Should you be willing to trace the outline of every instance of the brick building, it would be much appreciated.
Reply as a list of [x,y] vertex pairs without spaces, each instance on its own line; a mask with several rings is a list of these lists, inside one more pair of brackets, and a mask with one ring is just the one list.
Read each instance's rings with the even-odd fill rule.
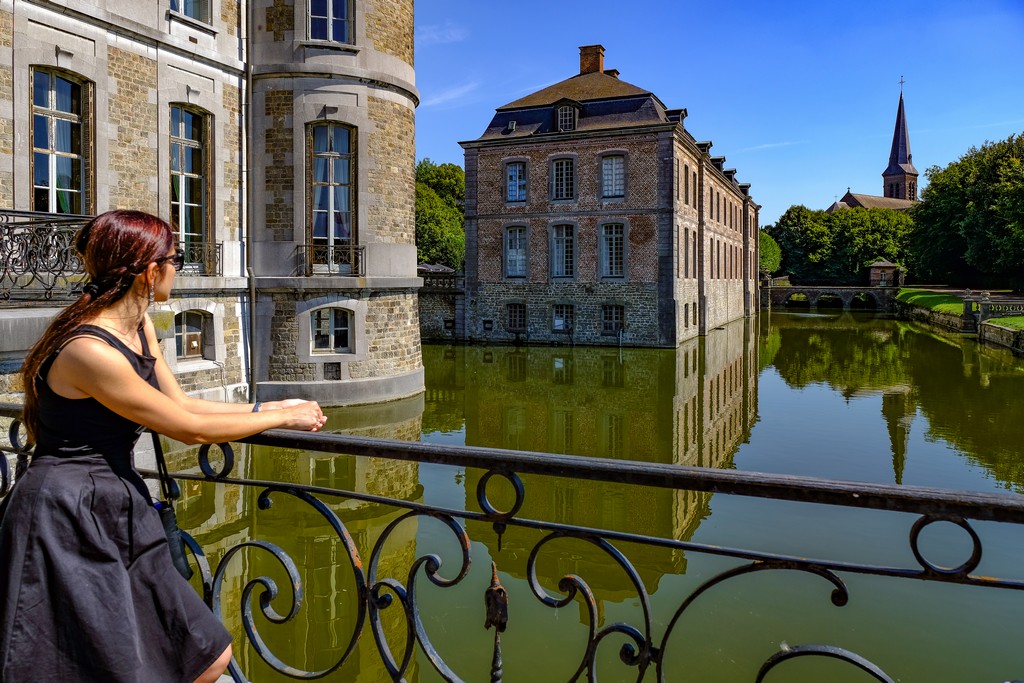
[[667,109],[655,94],[619,79],[617,70],[605,70],[602,45],[580,47],[580,74],[500,107],[481,137],[465,143],[466,197],[466,335],[469,339],[671,347],[757,310],[757,207],[746,184],[737,183],[735,170],[725,168],[725,157],[711,156],[711,142],[698,142],[685,127],[686,109]]
[[[140,208],[172,221],[188,262],[166,307],[175,320],[162,349],[187,391],[222,398],[305,396],[331,404],[371,402],[415,394],[424,388],[418,327],[414,203],[414,109],[418,102],[413,63],[413,0],[40,0],[0,0],[0,211],[93,215],[114,208]],[[0,344],[8,392],[16,390],[9,378],[48,317],[13,300],[0,311],[7,334]]]

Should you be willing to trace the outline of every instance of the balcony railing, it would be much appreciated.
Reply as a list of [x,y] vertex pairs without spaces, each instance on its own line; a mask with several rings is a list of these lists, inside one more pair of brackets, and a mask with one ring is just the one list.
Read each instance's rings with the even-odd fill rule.
[[84,272],[74,246],[74,236],[89,217],[47,213],[0,210],[0,300],[32,301],[67,300],[77,297],[81,289]]
[[[35,212],[0,210],[0,300],[22,303],[43,300],[67,301],[78,297],[85,278],[83,267],[75,249],[74,238],[78,231],[91,217]],[[218,276],[223,274],[223,243],[190,241],[177,246],[185,251],[185,265],[182,272],[187,275]]]
[[182,271],[182,275],[213,276],[223,276],[223,246],[222,242],[189,241],[187,242],[179,242],[177,248],[182,250],[186,256]]
[[[472,560],[497,538],[498,556],[503,538],[526,530],[536,538],[520,549],[529,591],[519,593],[548,611],[577,607],[556,628],[584,630],[586,637],[568,639],[556,649],[575,670],[568,679],[596,681],[601,666],[626,667],[628,680],[692,680],[680,667],[685,665],[687,637],[711,595],[750,595],[751,581],[767,582],[770,596],[787,576],[804,599],[831,609],[864,603],[868,589],[879,589],[883,603],[893,594],[891,582],[944,584],[945,605],[928,604],[928,611],[970,630],[983,625],[974,612],[979,589],[1014,594],[1024,588],[1021,578],[998,578],[978,571],[988,534],[974,528],[991,522],[1024,525],[1024,496],[820,480],[809,478],[482,448],[448,447],[367,438],[274,430],[243,440],[247,444],[353,457],[361,463],[386,462],[389,468],[404,462],[450,467],[465,483],[465,509],[449,508],[369,492],[246,478],[235,472],[235,446],[221,446],[224,455],[211,459],[209,446],[199,449],[195,471],[174,475],[183,482],[213,481],[227,487],[256,488],[261,516],[276,501],[289,500],[324,521],[338,542],[333,566],[354,575],[355,590],[339,592],[355,613],[341,634],[334,612],[312,616],[309,624],[340,639],[338,660],[309,671],[285,662],[268,644],[264,633],[291,622],[303,610],[303,566],[278,545],[262,539],[216,536],[229,544],[213,567],[194,537],[186,536],[208,605],[223,621],[231,604],[256,655],[284,678],[315,679],[339,670],[370,632],[388,678],[404,681],[412,666],[433,667],[445,681],[501,681],[505,661],[534,655],[502,647],[500,634],[508,627],[528,631],[531,626],[515,620],[517,606],[498,580],[499,565],[471,589],[484,597],[475,609],[461,611],[472,627],[494,628],[493,647],[487,641],[489,671],[457,671],[439,654],[465,648],[466,629],[444,628],[458,643],[433,642],[423,612],[425,602],[437,607],[439,599],[421,601],[418,578],[434,593],[466,585]],[[692,502],[693,495],[772,499],[786,510],[778,525],[796,515],[814,515],[825,534],[831,513],[841,508],[868,518],[874,531],[898,529],[906,533],[901,552],[884,554],[889,562],[875,563],[808,556],[800,548],[812,547],[810,539],[788,538],[785,552],[692,541],[687,534],[649,535],[642,529],[598,529],[520,515],[530,492],[547,480],[611,482],[666,492]],[[758,652],[750,680],[784,680],[791,659],[832,660],[879,681],[895,680],[882,666],[903,666],[934,645],[928,627],[903,631],[918,642],[906,642],[888,662],[876,662],[835,644],[782,642],[780,637]],[[646,547],[692,558],[710,558],[727,565],[698,576],[666,606],[660,591],[655,605],[648,574],[629,557]],[[440,557],[417,544],[407,565],[381,561],[384,547],[401,535],[401,523],[411,519],[440,521],[458,547],[456,567],[442,571]],[[632,604],[634,619],[606,618],[585,571],[600,564],[619,569],[630,592],[622,602]],[[225,565],[241,549],[266,553],[292,585],[280,596],[275,581],[263,574],[225,581]],[[345,514],[361,503],[394,507],[399,511],[376,540],[351,532]],[[961,531],[967,540],[951,567],[933,561],[922,538],[943,521]],[[542,554],[571,541],[574,570],[560,576],[555,594],[538,577]],[[9,450],[25,465],[15,421]],[[1013,647],[1017,633],[1003,633],[1004,646],[982,641],[998,650]],[[0,416],[17,417],[20,406],[0,403]],[[229,670],[235,681],[249,680],[236,659]],[[6,459],[0,459],[4,495],[11,481]],[[994,542],[984,549],[1005,556],[1009,549]],[[599,654],[615,648],[618,642],[618,664]],[[987,655],[955,647],[957,658]],[[397,621],[405,639],[389,640]],[[731,644],[732,624],[720,642]],[[909,673],[900,680],[926,680]],[[262,572],[249,562],[244,572]],[[555,680],[543,671],[536,680]]]
[[296,247],[296,272],[302,276],[349,276],[360,277],[365,275],[364,253],[366,247],[349,244],[323,245],[313,244],[301,244]]

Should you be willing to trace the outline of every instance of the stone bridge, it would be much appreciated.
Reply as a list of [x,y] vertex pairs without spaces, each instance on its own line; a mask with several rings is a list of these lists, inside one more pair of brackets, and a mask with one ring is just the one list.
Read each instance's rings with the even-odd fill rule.
[[[802,295],[811,308],[817,308],[822,297],[825,296],[839,298],[845,311],[851,309],[854,301],[858,301],[858,307],[888,312],[894,310],[894,303],[900,287],[835,286],[817,285],[761,286],[761,308],[785,307],[795,295]],[[803,298],[796,296],[802,305]]]

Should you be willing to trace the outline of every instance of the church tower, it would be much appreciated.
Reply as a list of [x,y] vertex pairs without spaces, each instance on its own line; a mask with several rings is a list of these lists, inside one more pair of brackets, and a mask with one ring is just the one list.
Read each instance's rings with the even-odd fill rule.
[[889,198],[917,201],[917,183],[918,173],[912,162],[909,137],[905,114],[901,79],[901,89],[894,132],[888,166],[883,173],[883,196]]

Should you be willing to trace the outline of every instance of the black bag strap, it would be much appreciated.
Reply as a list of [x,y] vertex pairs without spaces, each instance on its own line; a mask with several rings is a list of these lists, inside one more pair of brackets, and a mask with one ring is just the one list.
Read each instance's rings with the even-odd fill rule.
[[152,438],[161,488],[164,498],[169,501],[177,500],[181,494],[180,487],[176,481],[170,477],[165,460],[160,437],[155,431],[150,430]]

